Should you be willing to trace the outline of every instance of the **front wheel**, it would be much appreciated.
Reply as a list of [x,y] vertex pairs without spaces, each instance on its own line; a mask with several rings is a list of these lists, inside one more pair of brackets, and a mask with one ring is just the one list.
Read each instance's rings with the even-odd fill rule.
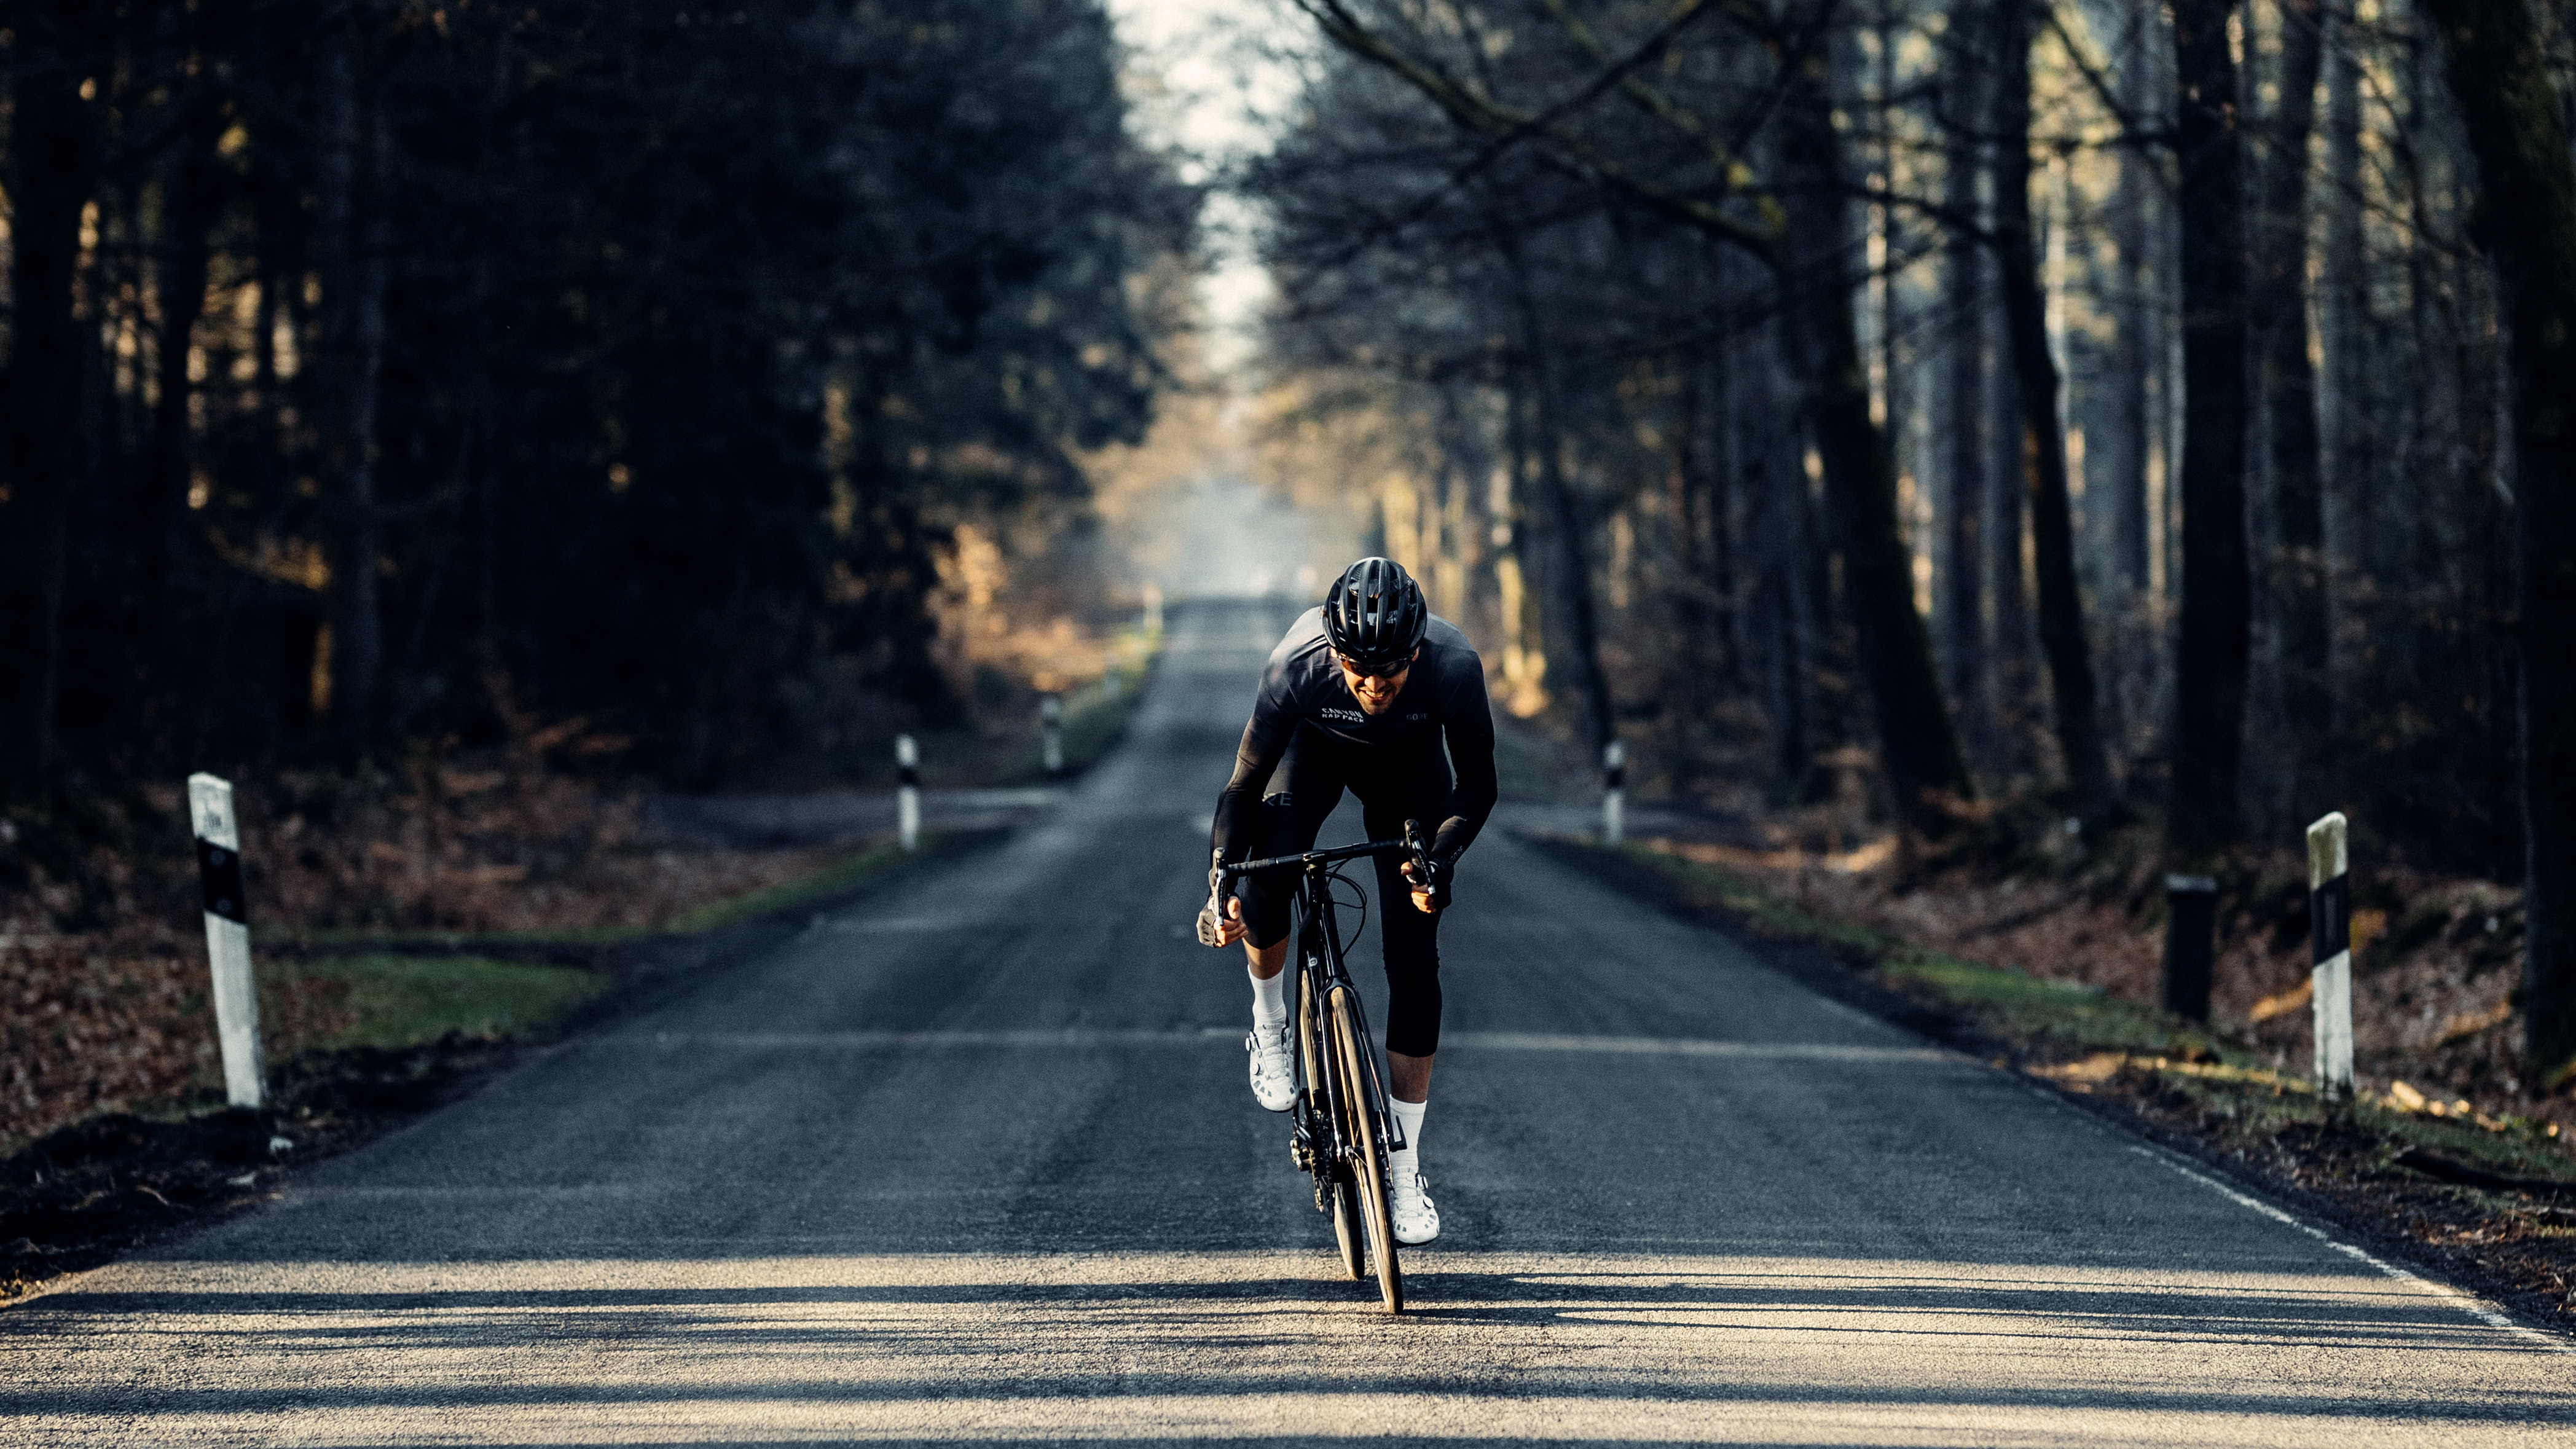
[[1366,1232],[1362,1224],[1362,1210],[1355,1184],[1348,1176],[1333,1182],[1330,1189],[1333,1225],[1342,1262],[1349,1277],[1357,1281],[1367,1275]]
[[1402,1285],[1389,1202],[1386,1148],[1381,1135],[1382,1113],[1367,1086],[1371,1079],[1365,1068],[1366,1034],[1360,1027],[1356,1001],[1347,987],[1334,989],[1328,1006],[1334,1056],[1348,1090],[1342,1094],[1348,1117],[1349,1142],[1355,1153],[1350,1167],[1356,1182],[1359,1214],[1384,1304],[1389,1312],[1402,1312]]

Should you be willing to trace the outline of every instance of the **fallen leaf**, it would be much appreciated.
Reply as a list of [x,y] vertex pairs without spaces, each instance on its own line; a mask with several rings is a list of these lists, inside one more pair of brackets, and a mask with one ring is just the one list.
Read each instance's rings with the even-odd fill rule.
[[2307,1007],[2313,999],[2314,986],[2313,978],[2302,980],[2292,989],[2261,998],[2251,1010],[2250,1017],[2253,1022],[2259,1023]]
[[2036,1067],[2032,1069],[2036,1074],[2061,1082],[2073,1084],[2093,1084],[2107,1081],[2121,1070],[2129,1060],[2125,1053],[2104,1051],[2093,1053],[2078,1061]]
[[2513,1014],[2513,1005],[2508,999],[2485,1011],[2458,1016],[2445,1025],[2436,1038],[2436,1046],[2446,1046],[2482,1033],[2508,1021]]

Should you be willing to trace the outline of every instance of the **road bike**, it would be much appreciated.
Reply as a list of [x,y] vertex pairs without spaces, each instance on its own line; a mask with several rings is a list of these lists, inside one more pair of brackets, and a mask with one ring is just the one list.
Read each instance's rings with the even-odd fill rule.
[[[1401,1273],[1390,1213],[1389,1153],[1402,1144],[1393,1128],[1375,1046],[1360,997],[1346,970],[1344,940],[1337,927],[1335,884],[1360,889],[1334,868],[1344,862],[1402,852],[1414,867],[1416,880],[1433,878],[1417,821],[1406,821],[1403,838],[1241,862],[1219,868],[1201,937],[1213,944],[1214,913],[1237,879],[1258,870],[1296,869],[1291,996],[1295,1003],[1296,1093],[1291,1110],[1290,1151],[1298,1168],[1313,1175],[1316,1207],[1332,1218],[1343,1265],[1354,1281],[1375,1273],[1386,1310],[1403,1312]],[[1365,896],[1351,903],[1365,918]]]

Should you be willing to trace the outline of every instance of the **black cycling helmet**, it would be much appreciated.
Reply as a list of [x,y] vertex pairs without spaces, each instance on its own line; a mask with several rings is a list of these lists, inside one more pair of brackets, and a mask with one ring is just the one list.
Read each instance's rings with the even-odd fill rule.
[[1370,673],[1392,671],[1408,661],[1424,637],[1429,613],[1418,585],[1400,564],[1382,557],[1366,557],[1351,563],[1334,582],[1323,603],[1324,622],[1331,647],[1353,665]]

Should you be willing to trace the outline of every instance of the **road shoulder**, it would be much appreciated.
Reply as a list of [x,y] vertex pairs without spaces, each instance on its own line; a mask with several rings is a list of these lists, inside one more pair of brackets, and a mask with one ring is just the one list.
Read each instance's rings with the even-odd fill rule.
[[1524,835],[1530,847],[1667,913],[1726,935],[1771,969],[1831,999],[2015,1074],[2027,1087],[2178,1156],[2227,1185],[2302,1216],[2367,1252],[2494,1302],[2560,1342],[2576,1341],[2576,1177],[2555,1154],[2488,1146],[2457,1130],[2435,1133],[2366,1104],[2334,1112],[2219,1038],[2151,1008],[1928,952],[1855,925],[1813,917],[1741,880],[1642,845],[1616,849],[1553,835]]

